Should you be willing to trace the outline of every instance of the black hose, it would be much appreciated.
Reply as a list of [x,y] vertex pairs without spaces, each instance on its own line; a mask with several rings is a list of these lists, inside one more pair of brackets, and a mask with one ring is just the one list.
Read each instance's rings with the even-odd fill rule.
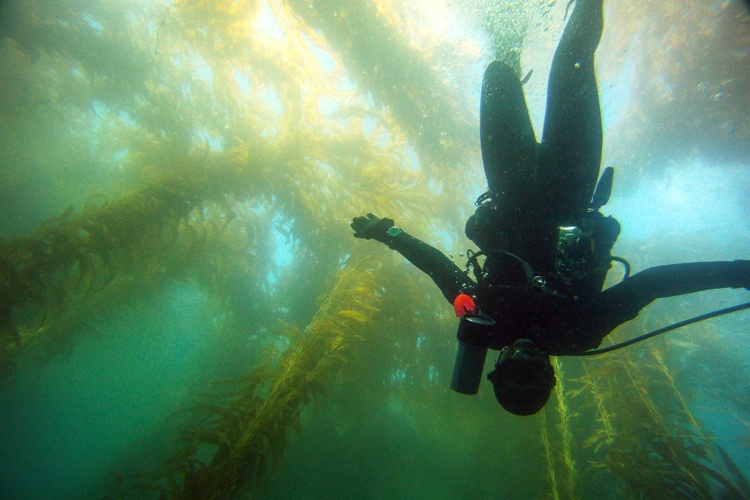
[[609,256],[609,260],[621,263],[624,267],[625,268],[624,275],[621,281],[625,281],[624,280],[629,278],[630,274],[630,270],[631,270],[629,262],[625,259],[620,257],[613,256]]

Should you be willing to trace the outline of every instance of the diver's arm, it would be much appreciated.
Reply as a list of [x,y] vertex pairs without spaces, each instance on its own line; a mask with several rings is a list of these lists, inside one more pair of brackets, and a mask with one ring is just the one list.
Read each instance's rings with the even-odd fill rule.
[[744,260],[688,263],[653,267],[640,272],[601,293],[597,314],[607,318],[606,322],[612,327],[604,335],[620,324],[636,317],[643,308],[658,298],[671,297],[706,290],[722,288],[750,288],[750,261]]
[[447,300],[452,303],[460,293],[469,293],[475,285],[459,267],[439,250],[402,231],[396,236],[394,236],[384,243],[392,249],[397,251],[419,269],[430,277],[440,289]]
[[387,218],[379,218],[372,214],[367,214],[367,217],[355,217],[350,225],[355,232],[354,236],[358,238],[371,239],[382,242],[392,249],[397,251],[419,269],[428,275],[440,289],[447,300],[452,304],[459,293],[470,293],[475,285],[461,269],[440,251],[401,230],[394,225],[394,220]]

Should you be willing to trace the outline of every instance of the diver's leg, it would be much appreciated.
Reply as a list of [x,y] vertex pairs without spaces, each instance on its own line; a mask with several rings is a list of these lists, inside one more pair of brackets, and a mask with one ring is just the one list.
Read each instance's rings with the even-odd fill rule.
[[600,109],[594,65],[594,54],[600,40],[603,27],[603,0],[576,0],[576,4],[554,56],[549,78],[546,113],[542,142],[544,160],[539,167],[546,170],[540,173],[547,182],[550,207],[562,214],[572,214],[588,208],[594,190],[601,161],[602,139],[602,130]]
[[518,193],[531,182],[536,162],[536,142],[525,100],[521,83],[513,70],[503,62],[495,61],[488,66],[483,80],[480,110],[480,135],[483,163],[490,192],[500,194],[504,202],[512,204]]

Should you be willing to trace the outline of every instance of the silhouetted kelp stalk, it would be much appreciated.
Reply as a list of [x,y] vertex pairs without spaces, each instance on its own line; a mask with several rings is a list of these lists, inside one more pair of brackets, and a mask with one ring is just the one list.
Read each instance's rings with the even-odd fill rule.
[[225,396],[225,401],[197,405],[193,410],[207,415],[199,423],[183,433],[184,450],[170,462],[170,468],[160,485],[137,484],[133,489],[157,489],[170,498],[199,499],[231,499],[250,481],[258,484],[276,467],[280,465],[287,441],[286,434],[289,429],[301,430],[299,419],[306,406],[328,392],[326,386],[332,382],[353,342],[363,338],[360,333],[376,310],[375,277],[364,262],[348,266],[339,273],[331,290],[324,298],[319,309],[304,331],[287,324],[285,334],[294,340],[274,365],[274,356],[269,356],[241,380],[242,387],[238,392]]
[[540,413],[540,438],[543,446],[546,468],[546,478],[549,485],[549,489],[550,497],[556,500],[560,499],[559,485],[558,485],[556,469],[556,460],[554,454],[553,446],[550,440],[550,433],[547,421],[547,410],[545,407]]
[[[546,476],[549,487],[550,498],[575,498],[578,476],[572,446],[574,439],[571,429],[571,419],[580,415],[579,413],[571,413],[569,403],[574,394],[570,390],[565,388],[566,382],[562,364],[559,358],[553,357],[551,362],[556,374],[555,399],[554,405],[556,412],[552,410],[553,402],[548,403],[546,409],[540,413],[540,437],[543,449],[546,468]],[[556,425],[552,426],[553,416],[557,419]],[[553,433],[550,429],[554,429],[558,432]]]
[[565,473],[565,478],[564,487],[565,497],[573,497],[575,490],[577,479],[577,473],[572,455],[571,445],[573,440],[570,427],[570,420],[572,416],[566,403],[566,393],[564,387],[566,382],[564,378],[565,376],[559,358],[553,357],[552,362],[557,375],[557,381],[555,387],[555,391],[557,398],[557,409],[559,420],[559,430],[561,438],[562,454]]

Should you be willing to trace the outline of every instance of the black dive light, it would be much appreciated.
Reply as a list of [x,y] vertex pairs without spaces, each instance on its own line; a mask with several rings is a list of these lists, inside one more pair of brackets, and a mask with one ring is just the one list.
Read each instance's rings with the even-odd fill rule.
[[477,394],[482,377],[490,336],[490,327],[496,323],[492,318],[481,314],[465,314],[460,319],[457,335],[458,345],[450,387],[454,391],[469,395]]

